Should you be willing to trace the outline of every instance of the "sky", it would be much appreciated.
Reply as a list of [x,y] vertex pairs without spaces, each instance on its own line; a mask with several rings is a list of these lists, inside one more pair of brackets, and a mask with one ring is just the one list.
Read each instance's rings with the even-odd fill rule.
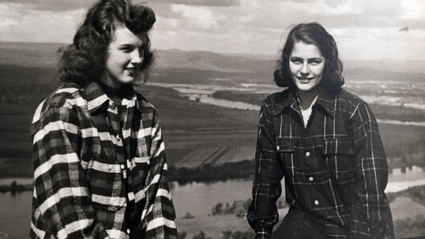
[[[155,11],[157,19],[151,35],[153,49],[176,49],[188,51],[210,51],[220,53],[238,53],[254,55],[277,55],[282,46],[291,27],[297,24],[314,21],[323,25],[335,38],[342,59],[363,60],[425,60],[425,0],[274,0],[161,0],[145,1]],[[95,2],[94,0],[0,0],[0,41],[31,42],[51,42],[70,43],[89,6]]]

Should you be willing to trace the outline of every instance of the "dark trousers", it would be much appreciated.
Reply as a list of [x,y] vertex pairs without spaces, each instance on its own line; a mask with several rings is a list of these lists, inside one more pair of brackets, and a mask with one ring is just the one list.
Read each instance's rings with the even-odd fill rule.
[[319,239],[323,239],[327,238],[326,234],[325,227],[312,216],[309,214],[295,208],[291,208],[288,212],[283,221],[281,225],[273,232],[272,239]]
[[141,226],[140,224],[139,226],[135,227],[134,226],[131,230],[130,228],[131,232],[129,236],[131,237],[129,238],[132,239],[144,239],[145,237],[145,233],[142,231]]

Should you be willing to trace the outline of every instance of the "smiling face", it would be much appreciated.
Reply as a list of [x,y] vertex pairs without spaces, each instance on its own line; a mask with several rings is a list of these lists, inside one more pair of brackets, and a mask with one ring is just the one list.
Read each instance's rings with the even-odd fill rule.
[[119,25],[114,32],[114,37],[108,48],[108,58],[106,64],[106,69],[105,76],[100,80],[110,87],[117,88],[124,84],[130,84],[135,80],[136,74],[139,70],[143,62],[144,51],[147,39],[145,34],[140,35],[136,35],[127,28]]
[[296,86],[298,91],[304,93],[316,93],[319,89],[319,84],[321,81],[323,76],[325,63],[325,59],[316,45],[311,44],[307,44],[301,41],[295,43],[293,49],[289,58],[289,66],[292,80]]

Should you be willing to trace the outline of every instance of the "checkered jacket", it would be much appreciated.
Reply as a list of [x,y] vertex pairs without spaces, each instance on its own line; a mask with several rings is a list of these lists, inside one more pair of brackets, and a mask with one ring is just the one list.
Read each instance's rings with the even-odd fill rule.
[[61,87],[40,104],[35,113],[31,127],[33,144],[34,182],[33,208],[30,238],[81,238],[92,230],[95,225],[101,225],[98,234],[99,238],[128,238],[129,223],[125,213],[128,205],[134,205],[135,222],[131,222],[132,225],[139,225],[146,238],[177,238],[174,209],[167,182],[167,168],[161,131],[156,110],[143,96],[134,92],[132,87],[127,88],[129,92],[122,102],[121,111],[125,115],[121,123],[122,130],[116,135],[112,133],[109,115],[118,114],[118,109],[99,84],[95,82],[83,87],[70,83]]

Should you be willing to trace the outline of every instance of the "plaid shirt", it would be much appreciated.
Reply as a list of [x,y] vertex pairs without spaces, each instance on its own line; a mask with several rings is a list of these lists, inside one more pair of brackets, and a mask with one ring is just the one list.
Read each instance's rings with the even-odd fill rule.
[[332,96],[322,91],[316,101],[308,125],[304,127],[299,104],[295,95],[291,90],[270,95],[264,102],[261,109],[255,163],[256,170],[253,186],[253,200],[248,212],[247,219],[256,232],[257,238],[269,238],[273,227],[278,221],[276,202],[282,192],[280,181],[285,176],[285,195],[288,204],[310,214],[323,224],[330,238],[394,238],[391,212],[384,192],[387,182],[388,174],[387,163],[376,120],[368,105],[358,97],[343,90],[336,96]]
[[[117,108],[98,83],[92,83],[84,88],[72,83],[62,87],[40,104],[34,115],[31,131],[33,141],[34,177],[33,211],[30,238],[81,238],[97,224],[102,226],[98,233],[99,237],[128,238],[129,229],[135,226],[141,228],[146,238],[177,238],[174,209],[167,182],[167,168],[161,131],[156,110],[142,95],[136,94],[130,85],[126,97],[122,99],[122,108]],[[117,116],[123,114],[123,119]],[[132,211],[126,210],[131,206]],[[133,219],[129,220],[130,213]]]

